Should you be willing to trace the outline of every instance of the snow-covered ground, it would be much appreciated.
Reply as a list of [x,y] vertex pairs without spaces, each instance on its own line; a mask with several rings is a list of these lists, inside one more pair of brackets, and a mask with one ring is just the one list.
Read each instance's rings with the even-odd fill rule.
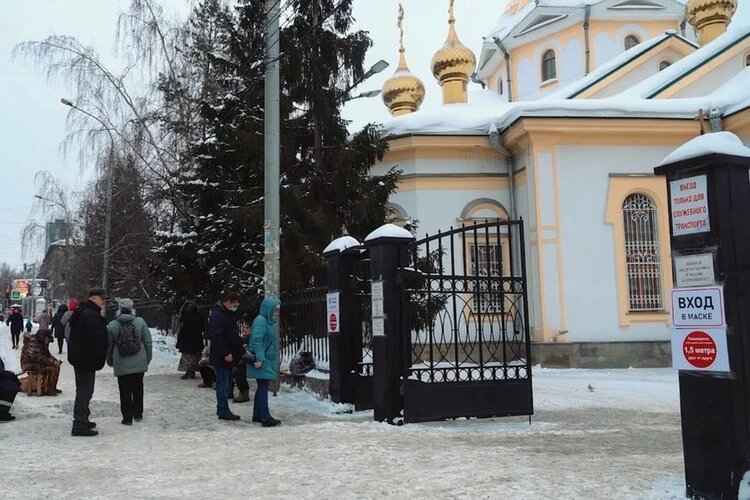
[[[335,405],[302,391],[285,388],[271,403],[271,411],[284,425],[268,430],[249,422],[252,403],[229,405],[244,418],[238,422],[217,421],[213,390],[196,388],[198,380],[179,380],[174,339],[154,333],[155,358],[145,380],[145,419],[129,428],[120,425],[117,383],[109,367],[98,373],[91,415],[101,435],[94,438],[72,438],[70,433],[74,388],[72,369],[64,363],[58,397],[18,397],[13,412],[19,420],[0,425],[0,499],[161,498],[428,498],[683,499],[684,487],[677,376],[669,369],[591,370],[534,370],[535,415],[530,425],[527,418],[465,420],[395,427],[372,422],[372,412],[352,413],[349,405]],[[12,366],[20,351],[11,351],[9,331],[3,324],[0,330],[0,355]]]

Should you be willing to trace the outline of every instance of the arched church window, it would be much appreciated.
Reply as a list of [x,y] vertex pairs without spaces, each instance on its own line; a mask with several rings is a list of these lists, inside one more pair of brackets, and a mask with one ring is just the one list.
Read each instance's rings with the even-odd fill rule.
[[554,50],[550,49],[545,51],[542,57],[542,83],[557,78],[556,69],[556,56]]
[[745,65],[746,67],[750,67],[750,54],[748,54],[745,58]]
[[624,40],[624,46],[625,50],[628,50],[632,48],[641,43],[640,39],[635,35],[630,34],[632,35],[627,35]]
[[659,71],[662,71],[670,66],[671,66],[672,63],[668,61],[661,61],[659,64]]
[[624,223],[626,270],[628,289],[629,310],[634,312],[663,310],[662,269],[659,239],[657,206],[651,198],[641,192],[629,196],[625,199],[622,207]]

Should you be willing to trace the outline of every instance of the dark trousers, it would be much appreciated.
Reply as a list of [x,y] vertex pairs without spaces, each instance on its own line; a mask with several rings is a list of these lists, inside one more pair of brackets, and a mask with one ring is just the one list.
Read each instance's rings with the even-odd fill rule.
[[6,417],[10,414],[10,410],[12,406],[16,396],[15,392],[11,393],[0,393],[0,420]]
[[223,368],[215,367],[216,386],[217,414],[220,416],[229,414],[230,410],[228,404],[228,397],[231,386],[232,372],[231,368]]
[[198,368],[203,381],[203,385],[210,385],[214,383],[215,379],[214,372],[212,368],[207,366],[202,366]]
[[259,380],[257,382],[257,387],[254,399],[253,418],[262,420],[266,420],[271,417],[268,402],[268,393],[270,384],[269,380]]
[[[233,368],[233,381],[237,388],[241,391],[248,391],[250,386],[246,377],[246,368],[244,364],[237,367]],[[231,395],[231,388],[230,393]]]
[[75,368],[76,397],[75,398],[73,414],[74,418],[73,424],[74,428],[85,429],[89,420],[90,412],[89,405],[94,393],[96,371],[82,371]]
[[14,347],[18,347],[20,339],[20,335],[21,333],[20,331],[18,332],[11,332],[12,340],[12,346]]
[[117,377],[120,395],[121,412],[123,417],[123,421],[131,423],[134,417],[141,418],[143,414],[143,383],[144,373],[136,373],[134,374],[123,375]]
[[57,340],[59,351],[59,353],[62,353],[63,348],[65,339],[63,338],[65,337],[61,337],[57,339]]

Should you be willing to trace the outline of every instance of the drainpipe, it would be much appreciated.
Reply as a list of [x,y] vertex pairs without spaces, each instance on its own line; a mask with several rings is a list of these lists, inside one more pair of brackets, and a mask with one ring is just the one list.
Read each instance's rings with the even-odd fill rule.
[[494,149],[504,156],[506,159],[506,164],[508,169],[509,181],[510,204],[509,209],[510,213],[509,215],[511,220],[517,220],[516,205],[516,201],[514,179],[514,159],[511,153],[503,146],[500,138],[500,134],[494,123],[492,123],[489,132],[489,139]]
[[590,72],[590,25],[591,5],[586,3],[585,8],[585,17],[583,26],[584,28],[585,54],[585,75],[588,75]]
[[510,56],[503,44],[501,40],[497,37],[493,37],[493,41],[499,49],[503,55],[506,63],[507,84],[508,94],[508,101],[511,102],[513,101],[512,83],[511,74]]
[[[509,216],[510,220],[518,220],[516,204],[516,198],[514,176],[514,156],[503,146],[500,138],[500,134],[494,123],[492,123],[489,132],[489,139],[494,149],[505,157],[508,171],[509,185]],[[520,271],[520,252],[525,252],[525,249],[520,248],[520,238],[512,238],[514,248],[512,249],[512,253],[515,257],[511,263],[513,269]]]

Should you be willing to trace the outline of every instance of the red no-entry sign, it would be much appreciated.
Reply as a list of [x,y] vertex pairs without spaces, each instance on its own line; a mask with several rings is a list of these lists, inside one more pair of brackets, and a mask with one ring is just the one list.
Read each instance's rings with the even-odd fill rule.
[[336,314],[330,314],[329,319],[329,332],[337,332],[338,320]]

